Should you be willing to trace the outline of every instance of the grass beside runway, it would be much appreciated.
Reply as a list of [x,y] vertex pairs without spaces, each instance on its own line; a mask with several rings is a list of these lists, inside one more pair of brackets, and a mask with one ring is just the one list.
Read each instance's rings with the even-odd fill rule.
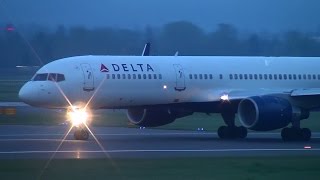
[[[173,179],[230,179],[245,180],[264,179],[268,180],[287,179],[293,180],[308,179],[320,179],[320,157],[302,157],[290,157],[224,157],[180,158],[169,159],[165,158],[159,159],[114,159],[113,163],[107,159],[91,159],[83,160],[77,159],[57,160],[53,160],[50,164],[44,171],[40,179],[52,180],[61,179],[75,179],[79,180],[98,179],[138,179],[136,180],[164,179],[168,180]],[[37,179],[46,163],[46,160],[40,160],[29,159],[25,160],[1,160],[0,165],[0,175],[1,179],[8,179],[12,180],[19,179]]]

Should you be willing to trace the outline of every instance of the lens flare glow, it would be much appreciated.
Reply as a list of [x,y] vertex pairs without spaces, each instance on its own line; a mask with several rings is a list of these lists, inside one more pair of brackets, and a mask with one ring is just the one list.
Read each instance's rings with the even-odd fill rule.
[[84,109],[79,109],[75,107],[72,107],[67,113],[67,117],[68,121],[70,121],[72,125],[72,126],[77,127],[82,126],[80,125],[88,124],[89,122],[89,116],[90,118],[89,112],[88,112]]
[[229,97],[228,94],[224,94],[222,95],[221,95],[220,99],[223,101],[229,101]]

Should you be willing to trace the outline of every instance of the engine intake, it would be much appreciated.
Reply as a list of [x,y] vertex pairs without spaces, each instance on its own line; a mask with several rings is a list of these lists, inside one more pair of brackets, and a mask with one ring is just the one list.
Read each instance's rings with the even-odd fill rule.
[[299,120],[303,119],[308,118],[309,112],[301,110],[300,108],[293,107],[289,101],[283,98],[278,97],[274,96],[256,96],[244,99],[239,103],[238,110],[239,117],[240,121],[244,127],[254,130],[259,131],[264,131],[273,130],[285,127],[295,118]]

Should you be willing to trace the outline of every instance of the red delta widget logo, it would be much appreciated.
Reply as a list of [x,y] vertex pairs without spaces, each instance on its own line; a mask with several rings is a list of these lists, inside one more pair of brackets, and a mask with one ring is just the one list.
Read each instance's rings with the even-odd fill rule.
[[[154,71],[153,67],[149,64],[111,64],[112,70],[115,72],[123,71],[127,72],[130,71],[135,72],[139,71],[144,72],[154,72]],[[106,65],[102,64],[101,63],[100,71],[103,72],[109,72],[109,70]]]

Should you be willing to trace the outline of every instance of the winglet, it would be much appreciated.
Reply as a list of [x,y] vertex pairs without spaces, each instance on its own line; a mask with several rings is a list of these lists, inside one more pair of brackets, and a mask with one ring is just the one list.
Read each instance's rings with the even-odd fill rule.
[[142,54],[142,56],[149,56],[150,54],[150,45],[151,45],[149,42],[145,44]]

